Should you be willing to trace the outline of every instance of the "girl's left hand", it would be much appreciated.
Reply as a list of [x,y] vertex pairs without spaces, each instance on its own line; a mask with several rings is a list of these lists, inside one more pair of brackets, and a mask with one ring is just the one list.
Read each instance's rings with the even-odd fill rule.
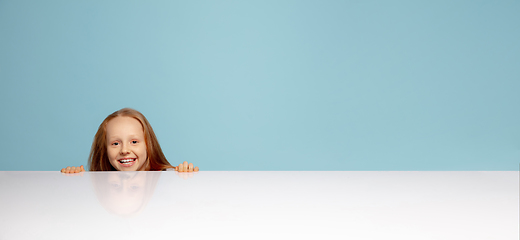
[[198,172],[199,170],[200,169],[196,166],[194,167],[193,163],[189,163],[189,165],[187,161],[184,161],[183,163],[178,166],[175,167],[175,170],[179,172]]

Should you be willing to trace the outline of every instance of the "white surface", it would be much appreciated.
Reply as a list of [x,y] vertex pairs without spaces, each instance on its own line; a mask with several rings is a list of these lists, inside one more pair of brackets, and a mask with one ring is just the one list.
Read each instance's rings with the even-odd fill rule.
[[519,240],[519,172],[513,172],[262,172],[212,172],[204,171],[193,174],[172,172],[87,172],[82,174],[64,175],[58,172],[0,172],[0,239],[213,239],[217,236],[227,239],[407,239],[473,239]]

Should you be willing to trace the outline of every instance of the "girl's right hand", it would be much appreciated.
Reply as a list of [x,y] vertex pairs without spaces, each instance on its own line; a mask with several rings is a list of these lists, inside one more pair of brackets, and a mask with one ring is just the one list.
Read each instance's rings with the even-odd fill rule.
[[83,165],[79,166],[81,167],[70,167],[70,166],[66,168],[61,169],[61,172],[64,173],[76,173],[85,172]]

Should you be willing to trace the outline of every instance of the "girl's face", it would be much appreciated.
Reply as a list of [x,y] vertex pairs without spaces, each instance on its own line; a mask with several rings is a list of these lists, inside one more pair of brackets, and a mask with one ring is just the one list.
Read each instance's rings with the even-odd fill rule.
[[113,167],[120,171],[135,171],[140,170],[147,160],[147,154],[143,128],[139,121],[131,117],[124,117],[118,116],[108,122],[106,126],[107,148],[107,154],[110,162]]

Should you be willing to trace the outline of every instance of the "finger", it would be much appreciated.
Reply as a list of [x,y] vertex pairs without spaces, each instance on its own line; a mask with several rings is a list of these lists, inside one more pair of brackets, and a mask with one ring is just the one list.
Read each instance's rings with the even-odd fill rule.
[[183,171],[186,172],[187,172],[188,168],[188,163],[189,162],[185,161],[183,163]]
[[63,173],[67,170],[64,168],[62,168],[61,171]]
[[197,172],[199,171],[199,169],[196,165],[196,167],[194,167],[194,171]]
[[65,171],[65,173],[70,173],[71,169],[71,168],[72,167],[68,166]]
[[178,172],[183,172],[183,164],[179,164],[178,168]]
[[80,166],[80,171],[83,172],[85,172],[83,165]]
[[175,171],[178,171],[178,166],[176,166],[174,167]]
[[193,170],[193,163],[189,163],[188,168],[188,172],[192,172]]
[[80,167],[76,167],[78,168],[75,168],[75,173],[77,173],[81,172],[81,171]]

